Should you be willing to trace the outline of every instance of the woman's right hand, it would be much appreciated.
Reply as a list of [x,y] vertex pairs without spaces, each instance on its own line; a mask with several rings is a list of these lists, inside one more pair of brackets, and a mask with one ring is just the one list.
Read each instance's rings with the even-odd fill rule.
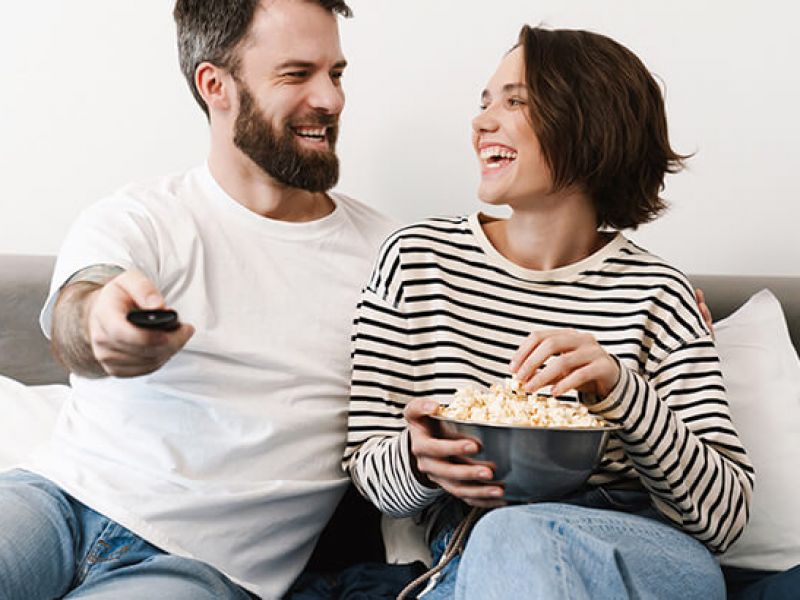
[[506,505],[502,499],[503,487],[491,481],[493,476],[491,465],[469,458],[479,450],[477,441],[470,438],[448,439],[437,437],[435,423],[430,417],[436,411],[438,404],[434,401],[422,399],[413,399],[405,408],[404,415],[408,425],[411,442],[412,468],[417,479],[424,485],[431,487],[438,486],[472,506],[489,508]]

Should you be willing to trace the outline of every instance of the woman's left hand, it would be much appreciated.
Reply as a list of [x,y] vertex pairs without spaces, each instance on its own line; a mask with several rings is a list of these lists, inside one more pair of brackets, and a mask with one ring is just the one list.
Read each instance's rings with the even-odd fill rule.
[[532,332],[520,346],[511,360],[510,369],[524,385],[526,390],[531,392],[548,385],[552,385],[552,396],[556,397],[571,389],[605,398],[617,384],[620,374],[620,368],[616,360],[608,354],[592,335],[571,329],[550,329]]

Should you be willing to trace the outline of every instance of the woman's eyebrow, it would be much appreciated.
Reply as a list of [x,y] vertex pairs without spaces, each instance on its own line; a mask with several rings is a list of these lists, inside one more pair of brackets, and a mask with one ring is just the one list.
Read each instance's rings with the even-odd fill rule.
[[[526,85],[521,83],[511,83],[505,84],[502,88],[502,93],[507,94],[520,91],[527,91]],[[491,99],[491,94],[488,89],[484,89],[481,94],[481,102],[485,102]]]
[[510,93],[520,91],[526,91],[526,86],[522,83],[511,83],[509,84],[505,84],[501,90],[505,93]]

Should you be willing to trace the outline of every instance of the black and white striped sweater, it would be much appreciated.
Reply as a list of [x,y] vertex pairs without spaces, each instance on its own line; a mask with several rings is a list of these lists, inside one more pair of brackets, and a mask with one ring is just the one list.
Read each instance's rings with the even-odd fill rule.
[[352,390],[344,464],[359,490],[381,510],[393,516],[411,516],[431,504],[442,492],[419,484],[411,470],[408,434],[402,412],[409,399],[423,397],[448,402],[456,390],[471,385],[487,386],[508,377],[508,364],[513,353],[533,329],[567,327],[591,333],[623,366],[619,383],[609,396],[589,408],[592,412],[624,428],[609,442],[606,453],[589,483],[613,485],[638,480],[651,495],[655,507],[675,525],[705,543],[712,551],[723,552],[738,536],[747,522],[754,472],[731,422],[716,351],[696,306],[691,286],[681,273],[619,234],[600,251],[573,265],[546,272],[528,270],[509,262],[492,247],[474,214],[470,217],[430,219],[397,231],[384,243],[371,279],[363,293],[354,325]]

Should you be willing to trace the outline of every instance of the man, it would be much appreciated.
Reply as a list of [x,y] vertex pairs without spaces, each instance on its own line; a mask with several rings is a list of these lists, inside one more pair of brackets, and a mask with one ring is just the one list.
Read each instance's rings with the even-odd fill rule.
[[[350,16],[342,0],[177,0],[175,10],[182,70],[210,122],[211,142],[207,165],[144,185],[129,186],[87,210],[73,227],[61,249],[41,323],[59,357],[72,373],[72,395],[64,409],[50,445],[23,469],[0,475],[0,597],[11,600],[62,597],[203,599],[280,598],[302,569],[347,484],[339,464],[345,435],[352,311],[379,244],[393,225],[373,210],[344,196],[327,192],[338,180],[338,163],[334,149],[344,98],[340,80],[346,64],[340,48],[336,15]],[[130,310],[175,308],[180,324],[172,331],[143,329],[126,320]]]

